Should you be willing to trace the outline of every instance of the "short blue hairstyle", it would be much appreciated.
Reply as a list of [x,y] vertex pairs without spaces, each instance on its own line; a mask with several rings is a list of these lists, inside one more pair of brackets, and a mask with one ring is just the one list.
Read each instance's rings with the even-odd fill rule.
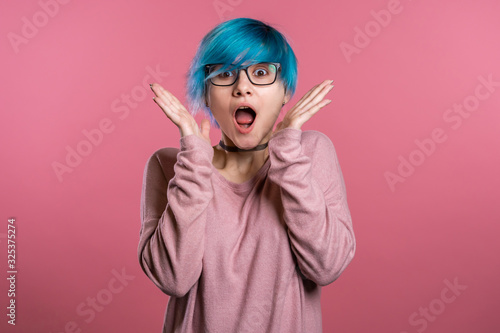
[[212,124],[217,124],[210,110],[205,104],[206,92],[208,86],[205,74],[205,65],[210,64],[223,64],[235,68],[262,62],[273,62],[281,64],[281,70],[278,78],[284,85],[287,92],[293,95],[295,91],[297,80],[297,62],[294,52],[284,36],[274,28],[258,20],[247,18],[237,18],[221,23],[209,32],[202,40],[190,67],[187,77],[187,96],[191,110],[195,114],[200,110],[204,111],[206,115],[210,117]]

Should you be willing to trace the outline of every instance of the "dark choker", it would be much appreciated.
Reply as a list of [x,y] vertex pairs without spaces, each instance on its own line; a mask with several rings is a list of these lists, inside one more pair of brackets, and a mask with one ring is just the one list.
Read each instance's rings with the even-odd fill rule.
[[249,149],[241,149],[237,147],[233,146],[227,146],[222,142],[224,141],[220,140],[219,144],[221,148],[229,152],[245,152],[258,151],[266,149],[268,145],[268,142],[264,144],[257,145],[256,147]]

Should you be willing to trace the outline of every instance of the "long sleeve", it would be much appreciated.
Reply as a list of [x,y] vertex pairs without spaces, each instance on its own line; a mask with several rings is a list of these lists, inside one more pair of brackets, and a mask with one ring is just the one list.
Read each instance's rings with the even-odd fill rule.
[[344,181],[333,145],[327,136],[315,131],[308,131],[304,132],[294,129],[284,129],[272,137],[269,144],[269,154],[271,161],[271,165],[268,175],[270,179],[280,187],[283,210],[283,217],[287,227],[292,250],[296,258],[300,271],[304,277],[320,285],[324,286],[336,280],[353,258],[355,250],[355,240],[351,218],[347,204]]
[[202,260],[204,253],[204,249],[206,217],[206,209],[213,196],[213,190],[211,181],[213,150],[208,143],[193,135],[181,138],[181,149],[162,149],[158,151],[150,158],[145,167],[141,200],[141,216],[142,222],[138,252],[140,265],[146,274],[162,291],[171,296],[180,297],[184,296],[198,280],[202,270]]

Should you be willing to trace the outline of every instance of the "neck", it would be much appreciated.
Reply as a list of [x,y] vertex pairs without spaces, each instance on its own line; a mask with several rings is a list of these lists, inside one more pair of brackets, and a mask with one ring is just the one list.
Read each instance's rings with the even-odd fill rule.
[[[241,149],[237,147],[227,138],[223,134],[222,143],[215,147],[214,159],[213,160],[213,165],[218,169],[234,175],[250,176],[256,173],[260,169],[267,159],[268,155],[267,141],[266,141],[251,149]],[[223,148],[224,145],[226,149]]]
[[219,146],[226,151],[231,152],[243,152],[260,151],[266,149],[268,145],[268,142],[264,143],[265,144],[260,144],[253,148],[249,149],[241,149],[235,146],[228,146],[224,144],[222,138],[219,143]]

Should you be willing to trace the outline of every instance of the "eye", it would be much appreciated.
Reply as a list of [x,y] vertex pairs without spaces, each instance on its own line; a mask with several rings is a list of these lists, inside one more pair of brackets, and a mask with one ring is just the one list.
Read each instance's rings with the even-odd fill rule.
[[221,72],[220,74],[216,75],[221,78],[226,78],[234,76],[234,75],[233,71],[224,71],[226,72]]
[[268,69],[262,68],[256,68],[258,69],[254,70],[253,75],[255,76],[262,77],[260,76],[265,76],[269,74],[267,70]]

